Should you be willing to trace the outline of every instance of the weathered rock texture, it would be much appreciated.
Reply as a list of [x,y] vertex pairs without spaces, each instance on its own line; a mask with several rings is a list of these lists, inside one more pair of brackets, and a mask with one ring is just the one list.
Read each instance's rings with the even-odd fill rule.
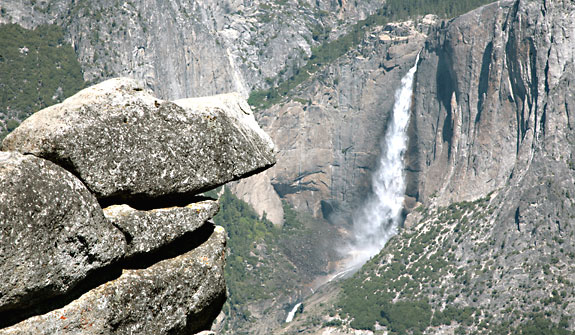
[[125,235],[127,242],[127,249],[124,257],[131,257],[155,251],[187,233],[192,233],[201,227],[205,222],[216,214],[219,208],[217,202],[212,200],[196,202],[184,207],[176,207],[147,210],[138,210],[134,209],[128,205],[113,205],[104,209],[104,214],[107,219]]
[[41,303],[47,299],[63,295],[75,288],[79,282],[95,271],[120,259],[126,249],[126,242],[123,235],[106,220],[94,196],[71,173],[48,161],[31,156],[26,156],[13,152],[0,152],[0,272],[3,278],[0,282],[0,313],[12,310],[22,310]]
[[[208,329],[221,310],[226,298],[224,271],[226,232],[209,221],[219,210],[217,201],[200,197],[198,193],[232,180],[256,173],[275,163],[273,143],[257,124],[246,102],[236,94],[186,100],[175,103],[157,100],[131,79],[112,79],[84,90],[62,103],[39,112],[25,122],[3,142],[3,150],[20,150],[28,155],[14,151],[0,152],[0,271],[6,277],[0,283],[0,334],[190,334]],[[100,204],[111,204],[104,211]]]
[[64,166],[78,176],[98,198],[117,199],[151,198],[175,194],[195,194],[264,169],[275,163],[273,144],[267,135],[260,130],[246,102],[237,95],[227,95],[205,98],[185,104],[185,109],[172,102],[157,100],[133,80],[125,78],[109,80],[84,90],[63,102],[36,113],[24,122],[3,141],[2,149],[24,152],[45,158]]
[[124,270],[121,276],[90,291],[65,307],[40,316],[33,317],[11,327],[0,330],[0,334],[161,334],[192,334],[209,327],[212,321],[218,314],[225,300],[225,286],[223,274],[226,234],[223,228],[218,226],[208,240],[198,247],[180,256],[161,261],[145,269]]

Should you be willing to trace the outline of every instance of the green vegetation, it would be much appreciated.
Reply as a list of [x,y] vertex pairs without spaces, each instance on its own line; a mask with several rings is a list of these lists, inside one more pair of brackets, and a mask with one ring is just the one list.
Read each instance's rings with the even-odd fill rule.
[[529,320],[522,323],[516,327],[510,327],[508,323],[506,322],[488,327],[488,334],[530,335],[573,335],[575,332],[568,330],[569,324],[569,317],[565,315],[562,316],[558,323],[556,323],[551,320],[543,313],[534,313],[528,316]]
[[0,141],[10,131],[17,127],[20,122],[33,113],[41,109],[59,102],[85,87],[81,68],[72,47],[66,43],[62,29],[54,25],[42,25],[33,30],[27,30],[16,24],[0,25],[0,43],[2,47],[0,51],[0,119]]
[[569,335],[575,333],[567,330],[568,326],[568,321],[566,316],[562,317],[561,321],[557,324],[553,322],[547,318],[543,315],[535,315],[531,317],[531,320],[521,325],[514,330],[513,335]]
[[[390,241],[381,252],[364,265],[361,270],[342,284],[342,290],[334,307],[341,318],[353,328],[375,330],[376,323],[387,328],[390,334],[422,334],[429,327],[448,325],[455,328],[455,334],[546,334],[560,335],[575,334],[569,330],[570,317],[564,313],[571,300],[572,285],[569,280],[552,273],[564,266],[562,260],[552,251],[547,263],[529,264],[513,241],[505,238],[505,234],[493,233],[493,220],[503,220],[500,216],[498,198],[490,194],[473,202],[457,202],[445,207],[418,207],[414,212],[421,217],[420,222],[404,230]],[[522,264],[528,277],[533,278],[520,283],[517,290],[510,296],[505,288],[509,275],[502,262]],[[548,239],[556,244],[549,245],[552,250],[565,243],[563,237],[553,236]]]
[[322,327],[337,327],[342,326],[342,321],[338,319],[334,319],[326,322],[325,321]]
[[[350,326],[354,328],[374,330],[376,322],[386,327],[393,334],[420,334],[429,326],[448,325],[455,321],[461,325],[470,325],[476,322],[482,312],[474,308],[462,306],[455,302],[455,297],[440,288],[445,277],[453,276],[458,289],[469,286],[469,277],[455,266],[453,254],[455,250],[448,238],[450,236],[457,238],[474,225],[468,221],[473,219],[481,220],[476,213],[488,212],[488,197],[472,202],[462,202],[431,210],[419,207],[416,211],[422,214],[424,220],[415,227],[392,239],[380,254],[371,259],[359,272],[343,283],[343,289],[337,305],[343,315],[352,320]],[[428,298],[439,295],[441,301],[445,302],[445,308],[435,308]],[[432,224],[423,224],[429,220]]]
[[[265,109],[280,102],[283,98],[287,97],[292,90],[306,80],[323,66],[332,62],[360,44],[366,33],[371,27],[384,25],[391,21],[398,20],[404,20],[414,16],[429,14],[435,14],[445,18],[457,16],[482,5],[492,2],[494,0],[469,0],[465,1],[455,0],[388,0],[383,7],[367,18],[358,22],[350,28],[348,32],[335,40],[325,42],[316,47],[312,48],[312,54],[304,66],[295,69],[291,77],[266,90],[256,90],[251,93],[248,102],[255,108]],[[317,41],[326,41],[328,32],[315,26],[312,30],[313,39]]]
[[391,16],[393,20],[399,20],[410,17],[429,14],[435,14],[444,18],[450,18],[455,17],[470,11],[476,8],[495,1],[485,0],[387,0],[386,5],[387,13]]
[[[316,247],[321,248],[317,234],[322,235],[321,230],[312,226],[321,224],[293,210],[288,204],[284,202],[284,223],[282,227],[275,226],[265,218],[261,219],[249,205],[236,197],[226,187],[219,197],[220,211],[214,218],[215,223],[224,227],[229,235],[228,243],[229,251],[226,257],[225,276],[229,294],[224,311],[229,317],[223,330],[237,330],[241,323],[253,321],[247,306],[263,299],[271,299],[283,295],[295,295],[302,282],[310,280],[310,274],[325,261],[318,261]],[[216,191],[211,191],[205,195],[216,198]]]
[[228,308],[232,308],[237,314],[250,315],[243,307],[248,302],[270,297],[270,293],[279,288],[268,283],[274,283],[274,267],[268,253],[277,248],[278,237],[280,230],[267,220],[260,220],[258,216],[248,204],[240,200],[231,193],[227,187],[219,198],[221,210],[214,218],[215,223],[224,227],[228,233],[229,239],[228,244],[230,252],[227,256],[225,272],[226,280],[229,292],[228,303]]

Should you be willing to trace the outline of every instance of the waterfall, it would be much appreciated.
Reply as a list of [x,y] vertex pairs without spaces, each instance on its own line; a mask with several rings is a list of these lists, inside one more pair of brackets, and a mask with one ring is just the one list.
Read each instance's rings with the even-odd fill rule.
[[350,248],[351,258],[347,267],[356,268],[364,264],[369,258],[378,253],[392,236],[396,234],[401,217],[405,190],[405,178],[403,172],[403,157],[406,150],[407,142],[406,130],[409,122],[413,85],[413,80],[419,58],[418,54],[415,64],[401,80],[401,86],[395,93],[395,101],[392,118],[385,135],[380,144],[381,148],[381,156],[376,170],[372,177],[372,185],[373,193],[369,196],[364,204],[355,214],[353,218],[353,231],[355,240]]
[[288,314],[288,315],[285,321],[287,323],[291,322],[295,316],[295,315],[298,310],[298,309],[301,305],[301,303],[297,303]]

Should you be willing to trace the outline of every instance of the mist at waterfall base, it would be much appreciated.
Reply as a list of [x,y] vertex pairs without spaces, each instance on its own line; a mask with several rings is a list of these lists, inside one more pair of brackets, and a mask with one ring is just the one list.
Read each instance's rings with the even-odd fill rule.
[[364,204],[353,216],[353,228],[354,240],[342,251],[347,257],[345,272],[350,272],[359,268],[373,256],[380,252],[389,239],[396,234],[401,218],[405,189],[405,177],[403,173],[403,158],[407,144],[407,137],[406,130],[409,122],[413,85],[413,80],[419,58],[418,54],[415,64],[401,80],[401,86],[396,92],[392,119],[381,143],[381,154],[376,171],[372,176],[372,193],[366,200]]

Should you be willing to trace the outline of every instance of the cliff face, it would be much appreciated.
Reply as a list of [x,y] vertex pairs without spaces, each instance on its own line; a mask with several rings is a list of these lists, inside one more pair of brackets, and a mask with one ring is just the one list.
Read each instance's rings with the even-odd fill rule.
[[532,162],[542,159],[567,164],[572,160],[570,111],[573,89],[571,82],[574,52],[570,40],[574,33],[573,29],[572,4],[561,2],[548,3],[539,1],[521,2],[503,1],[459,17],[437,32],[427,43],[417,75],[414,99],[414,115],[411,125],[411,148],[408,158],[408,169],[412,178],[408,193],[425,202],[436,191],[442,203],[455,199],[464,200],[474,199],[505,186],[520,183],[526,174],[533,173]]
[[[568,291],[570,286],[561,285],[561,277],[571,278],[568,262],[571,256],[575,226],[572,215],[575,174],[573,168],[574,142],[572,106],[575,101],[573,74],[575,59],[572,40],[575,34],[574,4],[570,2],[526,1],[502,1],[459,17],[440,30],[427,43],[417,75],[407,168],[410,181],[407,193],[432,206],[479,199],[490,194],[490,209],[486,221],[491,225],[484,233],[469,232],[459,248],[475,250],[465,256],[474,255],[479,262],[487,261],[481,251],[463,244],[480,238],[500,247],[500,251],[492,250],[487,254],[495,253],[500,269],[495,271],[504,281],[496,280],[502,289],[515,290],[519,287],[535,296],[551,295],[551,285],[525,283],[525,277],[551,283],[559,281],[559,287]],[[572,308],[572,295],[567,295],[562,308]],[[407,221],[407,225],[420,220],[415,212]],[[494,299],[492,308],[497,309],[502,300]],[[552,270],[541,270],[542,264],[551,264]],[[529,308],[537,308],[538,302],[532,302]],[[522,269],[514,268],[514,264],[524,264]]]
[[[454,263],[466,270],[477,297],[462,295],[461,303],[493,311],[496,316],[513,322],[514,318],[505,314],[503,305],[535,312],[539,309],[547,311],[556,323],[563,315],[572,315],[574,307],[572,258],[575,227],[572,195],[575,191],[573,114],[572,109],[575,98],[574,68],[575,4],[565,1],[501,1],[464,15],[450,22],[427,42],[417,74],[407,169],[410,177],[408,193],[431,207],[487,197],[489,205],[486,209],[479,209],[476,217],[463,224],[466,230],[463,234],[452,232],[445,233],[446,240],[456,244]],[[456,279],[442,284],[454,294],[463,292],[455,285]],[[441,224],[441,216],[437,214],[435,223],[423,218],[424,228]],[[480,264],[486,271],[476,271],[464,262]],[[408,225],[422,218],[415,212],[408,220]],[[553,303],[544,300],[560,293],[562,298]],[[490,258],[497,266],[488,266]]]
[[[339,298],[332,298],[330,292],[303,301],[310,310],[284,332],[303,331],[312,320],[321,320],[325,332],[344,333],[350,328],[409,333],[443,334],[572,333],[575,328],[575,265],[575,227],[573,195],[575,191],[574,137],[572,107],[575,102],[574,70],[575,4],[569,1],[499,1],[444,23],[430,34],[421,55],[415,81],[406,166],[408,181],[407,195],[420,202],[407,216],[404,228],[353,277],[339,287]],[[325,300],[338,301],[330,305]]]
[[[416,76],[413,101],[409,149],[406,159],[408,180],[407,194],[419,200],[422,204],[407,216],[404,230],[395,238],[345,286],[342,304],[354,326],[373,327],[376,321],[389,327],[406,326],[398,319],[393,319],[394,312],[402,308],[418,310],[424,324],[408,326],[432,334],[442,334],[458,330],[463,333],[504,333],[509,332],[526,333],[530,327],[540,334],[553,330],[567,333],[575,327],[574,265],[572,261],[575,256],[575,222],[573,218],[575,185],[572,106],[575,101],[573,40],[575,33],[575,3],[560,1],[499,1],[447,22],[427,39]],[[365,307],[357,307],[358,298]]]
[[113,76],[126,76],[141,80],[161,98],[174,99],[237,91],[246,96],[255,87],[266,86],[265,78],[275,77],[280,73],[290,77],[293,66],[301,62],[303,57],[310,54],[310,48],[320,42],[313,39],[324,30],[333,35],[340,33],[346,25],[365,17],[382,4],[376,0],[356,2],[342,1],[290,1],[274,2],[229,0],[223,1],[151,1],[121,2],[108,0],[90,1],[75,1],[63,0],[43,2],[10,0],[3,2],[0,23],[14,22],[29,28],[45,23],[54,23],[64,27],[83,67],[85,79],[94,82]]
[[[435,18],[431,16],[413,22],[397,23],[375,27],[368,32],[360,46],[326,67],[296,89],[286,102],[272,107],[257,115],[265,131],[270,133],[279,150],[277,166],[264,173],[252,178],[260,181],[246,180],[250,185],[271,184],[276,193],[299,209],[327,219],[339,220],[370,191],[370,175],[376,164],[376,160],[381,150],[379,142],[384,135],[390,114],[393,108],[395,90],[404,75],[414,63],[417,54],[422,48],[428,32],[435,23]],[[261,212],[274,213],[272,204],[250,201],[253,206]],[[251,193],[240,185],[235,189],[249,201]],[[264,187],[259,187],[257,193],[264,193]]]

